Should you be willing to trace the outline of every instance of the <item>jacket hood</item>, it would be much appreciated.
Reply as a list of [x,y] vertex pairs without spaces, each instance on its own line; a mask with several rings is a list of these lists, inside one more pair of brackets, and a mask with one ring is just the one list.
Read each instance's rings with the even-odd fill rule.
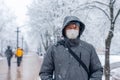
[[80,37],[83,32],[85,28],[85,27],[84,23],[80,21],[78,17],[74,16],[68,16],[64,18],[63,26],[62,33],[63,37],[66,38],[65,32],[65,28],[69,23],[74,22],[78,22],[80,26],[79,25],[80,29],[78,39]]

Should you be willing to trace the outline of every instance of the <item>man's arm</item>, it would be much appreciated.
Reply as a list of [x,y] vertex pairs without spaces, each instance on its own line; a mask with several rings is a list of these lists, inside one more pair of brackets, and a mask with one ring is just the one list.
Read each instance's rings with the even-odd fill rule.
[[12,58],[14,54],[12,50],[11,51],[11,56]]
[[40,75],[41,79],[42,80],[53,80],[53,76],[54,66],[53,56],[53,52],[52,47],[48,49],[43,61],[39,75]]
[[96,52],[93,46],[92,45],[91,51],[92,49],[91,54],[90,67],[90,72],[91,76],[90,74],[90,80],[102,80],[103,71],[103,67],[101,65],[100,61]]

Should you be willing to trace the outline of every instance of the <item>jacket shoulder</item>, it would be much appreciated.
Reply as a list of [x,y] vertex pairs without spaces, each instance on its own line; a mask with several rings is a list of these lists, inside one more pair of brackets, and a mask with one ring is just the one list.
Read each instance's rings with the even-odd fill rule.
[[58,41],[53,45],[56,47],[57,47],[61,45],[65,46],[65,41],[64,40],[60,40]]
[[81,40],[80,41],[80,46],[81,46],[86,49],[90,51],[95,47],[91,44],[85,41]]

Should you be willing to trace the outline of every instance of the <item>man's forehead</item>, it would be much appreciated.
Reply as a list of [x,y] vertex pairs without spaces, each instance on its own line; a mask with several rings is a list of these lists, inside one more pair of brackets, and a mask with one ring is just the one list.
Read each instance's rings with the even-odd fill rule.
[[75,23],[71,23],[69,24],[65,27],[78,27],[80,26],[75,24]]

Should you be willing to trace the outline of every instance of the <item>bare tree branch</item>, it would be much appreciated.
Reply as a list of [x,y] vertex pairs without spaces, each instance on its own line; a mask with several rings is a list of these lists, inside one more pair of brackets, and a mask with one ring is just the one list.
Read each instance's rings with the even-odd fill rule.
[[116,1],[117,0],[113,0],[112,4],[113,2],[113,5]]
[[[101,8],[92,4],[93,4],[87,3],[83,5],[83,4],[81,6],[83,6],[83,7],[77,7],[77,9],[73,11],[76,12],[78,9],[81,9],[82,10],[82,9],[85,10],[85,8],[88,9],[89,8],[89,9],[92,8],[93,9],[93,8],[96,8],[103,12],[107,17],[110,20],[110,18],[107,12]],[[86,5],[88,5],[86,6]],[[85,6],[85,7],[84,7]]]
[[120,13],[120,8],[117,13],[113,22],[115,23],[117,18],[118,18],[118,17]]
[[90,5],[90,7],[96,8],[100,10],[106,15],[109,20],[110,20],[110,18],[106,11],[99,7],[94,5]]
[[[93,1],[92,3],[86,3],[79,6],[83,6],[83,8],[89,8],[92,7],[92,8],[96,8],[102,11],[107,17],[110,20],[110,18],[108,14],[106,11],[99,7],[94,5],[92,3],[97,3],[102,5],[104,5],[108,7],[110,6],[104,3],[98,1]],[[76,12],[78,9],[82,9],[82,7],[80,8],[80,7],[77,7],[77,9],[76,10],[74,10]],[[86,6],[84,7],[84,6]],[[86,5],[87,5],[87,6]]]
[[94,1],[91,3],[97,3],[108,7],[110,6],[106,4],[98,1]]
[[90,11],[89,9],[87,16],[86,14],[85,20],[87,20],[87,19],[89,15]]
[[110,0],[110,4],[114,4],[116,1],[117,0]]

